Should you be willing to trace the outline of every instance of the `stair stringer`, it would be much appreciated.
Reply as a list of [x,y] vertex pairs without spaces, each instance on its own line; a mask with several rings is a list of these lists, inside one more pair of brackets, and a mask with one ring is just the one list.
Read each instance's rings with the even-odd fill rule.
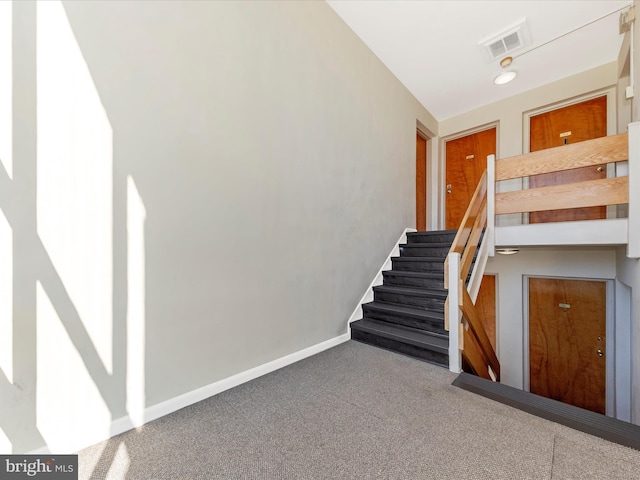
[[363,317],[363,313],[362,304],[374,301],[374,294],[373,287],[378,286],[383,284],[383,271],[387,271],[392,269],[392,257],[396,257],[400,255],[400,249],[399,245],[407,242],[407,233],[418,231],[414,228],[406,228],[403,232],[388,255],[369,286],[364,293],[348,320],[348,324],[349,324]]

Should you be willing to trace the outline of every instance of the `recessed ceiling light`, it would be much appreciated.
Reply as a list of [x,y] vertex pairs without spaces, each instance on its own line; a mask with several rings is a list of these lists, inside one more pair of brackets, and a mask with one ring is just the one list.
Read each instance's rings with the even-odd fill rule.
[[512,70],[508,70],[510,71],[505,71],[500,73],[499,75],[494,78],[494,83],[497,85],[502,85],[507,83],[513,80],[517,76],[517,72]]
[[502,248],[500,249],[496,249],[496,253],[498,253],[504,255],[511,255],[519,253],[519,249],[513,248]]

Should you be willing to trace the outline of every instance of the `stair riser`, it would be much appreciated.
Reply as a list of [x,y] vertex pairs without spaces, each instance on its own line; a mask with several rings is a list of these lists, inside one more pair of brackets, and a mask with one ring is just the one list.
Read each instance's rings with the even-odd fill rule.
[[399,313],[387,312],[369,308],[367,305],[363,305],[363,318],[371,319],[395,324],[446,335],[447,333],[444,329],[444,314],[442,314],[442,319],[424,319],[407,316]]
[[429,247],[428,245],[416,244],[400,247],[400,255],[404,257],[418,256],[437,257],[444,259],[447,255],[449,251],[450,247]]
[[423,307],[433,311],[444,312],[444,298],[421,296],[397,293],[383,292],[376,291],[374,294],[375,301],[411,306]]
[[404,261],[392,260],[392,266],[393,270],[402,271],[425,272],[433,273],[438,272],[444,272],[444,265],[443,261],[434,260],[432,261]]
[[375,335],[368,332],[364,332],[353,330],[351,339],[364,343],[407,355],[416,358],[441,366],[448,367],[448,355],[418,347],[398,341]]
[[411,234],[407,235],[407,243],[447,243],[451,244],[455,237],[455,233],[442,233],[438,234]]

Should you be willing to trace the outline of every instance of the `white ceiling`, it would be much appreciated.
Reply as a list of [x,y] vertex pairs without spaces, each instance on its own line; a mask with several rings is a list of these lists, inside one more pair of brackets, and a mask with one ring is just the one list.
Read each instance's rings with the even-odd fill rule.
[[[619,34],[619,11],[557,40],[552,40],[601,17],[631,4],[631,0],[414,0],[410,1],[370,0],[326,0],[330,5],[437,120],[441,121],[476,108],[618,59],[623,36]],[[492,80],[501,70],[498,59],[488,64],[478,43],[503,31],[525,17],[533,44],[523,50],[515,53],[512,68],[518,72],[518,77],[508,85],[496,86]]]

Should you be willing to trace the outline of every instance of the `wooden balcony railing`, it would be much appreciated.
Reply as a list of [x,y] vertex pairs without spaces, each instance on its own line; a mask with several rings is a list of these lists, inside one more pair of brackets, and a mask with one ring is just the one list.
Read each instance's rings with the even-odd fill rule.
[[[629,198],[628,177],[624,176],[534,188],[510,192],[495,193],[495,215],[562,209],[627,204]],[[558,172],[582,167],[597,166],[628,160],[628,133],[604,137],[592,140],[540,151],[495,161],[495,181],[499,181],[527,177],[538,174]]]
[[[488,187],[487,242],[489,257],[495,254],[495,227],[497,215],[561,210],[574,208],[605,207],[627,204],[627,255],[631,258],[640,258],[640,197],[629,192],[637,192],[640,187],[640,121],[628,124],[628,132],[498,160],[491,154],[487,160]],[[496,193],[496,183],[502,181],[528,178],[535,175],[559,172],[586,167],[603,169],[610,164],[615,164],[615,175],[600,179]]]
[[449,331],[450,345],[449,349],[450,369],[458,372],[462,370],[462,359],[479,376],[496,381],[500,379],[500,367],[498,359],[475,308],[475,301],[485,268],[487,257],[487,249],[482,240],[487,224],[487,174],[485,170],[462,221],[445,262],[445,286],[448,290],[448,296],[445,305],[445,328]]
[[[479,318],[474,304],[488,257],[495,253],[495,215],[540,211],[628,204],[627,227],[628,234],[627,253],[628,258],[640,258],[640,195],[629,193],[640,191],[640,121],[628,125],[628,133],[606,137],[499,160],[493,154],[487,158],[487,171],[480,181],[461,224],[445,263],[445,288],[449,289],[445,307],[445,327],[449,332],[450,371],[461,372],[463,359],[476,375],[500,381],[500,364]],[[496,182],[585,167],[601,166],[626,161],[628,175],[572,183],[496,193]]]

